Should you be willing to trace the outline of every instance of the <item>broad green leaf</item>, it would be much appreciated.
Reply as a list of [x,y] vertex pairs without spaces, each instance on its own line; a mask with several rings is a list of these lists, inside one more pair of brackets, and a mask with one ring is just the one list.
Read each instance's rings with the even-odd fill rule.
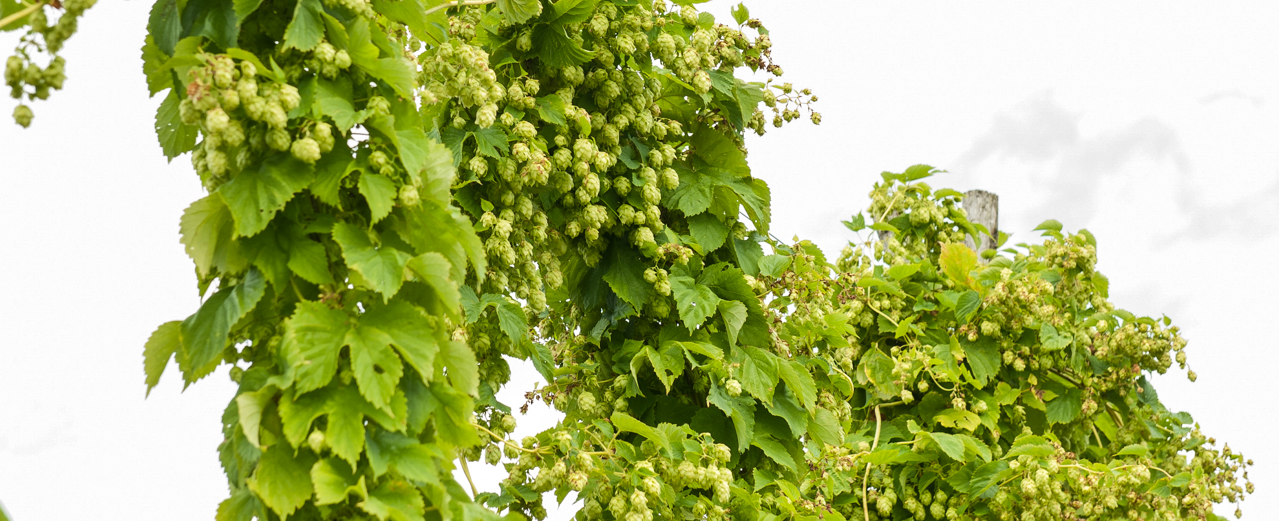
[[181,348],[180,321],[173,321],[160,325],[151,335],[144,346],[144,371],[146,376],[147,394],[157,385],[169,361]]
[[329,383],[336,372],[339,353],[344,344],[346,334],[349,329],[348,316],[340,310],[335,310],[321,303],[303,301],[298,304],[292,317],[285,322],[285,341],[286,350],[296,371],[296,392],[300,394],[321,388]]
[[610,420],[619,431],[635,433],[651,441],[663,449],[669,452],[671,448],[669,439],[661,435],[648,425],[623,412],[614,412],[610,418]]
[[938,446],[947,455],[956,461],[965,462],[964,454],[965,448],[964,443],[961,439],[954,435],[940,432],[933,432],[928,435]]
[[324,22],[321,16],[324,10],[321,0],[297,0],[293,18],[286,28],[283,41],[283,49],[293,48],[302,51],[309,51],[313,49],[322,41],[324,34]]
[[721,300],[718,304],[719,313],[725,324],[729,338],[730,345],[736,345],[740,331],[747,319],[747,306],[738,301],[728,300]]
[[692,277],[681,275],[671,275],[669,280],[680,317],[689,331],[694,331],[708,318],[714,314],[718,308],[719,298],[709,287],[697,283]]
[[689,229],[692,236],[703,249],[703,252],[707,254],[723,246],[730,233],[731,229],[717,217],[709,213],[703,213],[688,218]]
[[370,173],[365,173],[360,176],[358,187],[359,192],[364,196],[369,205],[372,219],[371,223],[375,223],[386,217],[393,209],[397,191],[394,181],[380,174]]
[[170,67],[164,67],[169,58],[154,42],[154,40],[149,34],[142,49],[143,71],[147,79],[149,93],[153,96],[162,91],[173,86],[173,75]]
[[712,344],[701,342],[671,342],[679,345],[687,352],[700,354],[714,360],[721,360],[723,356],[723,351],[716,346]]
[[805,433],[808,427],[807,414],[788,387],[782,387],[786,392],[774,392],[772,403],[766,404],[766,408],[772,415],[782,418],[790,428],[790,434],[797,439]]
[[959,286],[973,286],[969,273],[978,266],[978,261],[976,253],[965,245],[956,243],[943,244],[939,261],[942,271]]
[[737,356],[735,361],[741,364],[735,375],[744,390],[764,403],[771,403],[775,389],[779,381],[778,366],[779,359],[770,353],[757,348],[746,346],[740,346],[733,351]]
[[739,452],[746,450],[754,436],[755,414],[755,401],[747,396],[732,397],[721,387],[717,384],[713,384],[707,400],[720,409],[729,417],[733,424],[738,444],[736,448]]
[[292,449],[281,443],[272,446],[263,453],[253,476],[247,480],[249,486],[265,504],[282,517],[289,516],[312,496],[313,488],[310,476],[310,470],[314,462],[314,457],[308,452],[300,452],[295,456]]
[[740,2],[738,5],[731,8],[730,11],[733,18],[739,25],[745,24],[750,17],[749,11],[745,5]]
[[563,127],[568,126],[565,106],[563,98],[556,93],[545,96],[536,99],[536,106],[540,118],[546,122]]
[[[215,517],[216,521],[251,521],[256,518],[260,519],[266,516],[266,509],[260,500],[247,488],[238,488],[225,500],[220,503]],[[1,514],[0,521],[7,521]]]
[[1072,341],[1072,337],[1069,333],[1060,332],[1048,322],[1041,325],[1039,332],[1039,339],[1044,349],[1051,351],[1060,350],[1070,345]]
[[1001,355],[995,340],[990,337],[981,337],[975,342],[961,341],[964,354],[979,388],[983,388],[996,377],[1001,366]]
[[180,101],[177,93],[172,89],[157,109],[155,120],[155,130],[164,155],[170,160],[194,148],[198,134],[198,127],[184,124],[181,120],[179,108]]
[[1132,444],[1126,446],[1114,455],[1117,456],[1121,456],[1130,455],[1140,457],[1145,456],[1148,452],[1148,446],[1137,444]]
[[1067,423],[1076,419],[1081,412],[1082,402],[1082,391],[1079,389],[1071,389],[1064,394],[1057,397],[1046,404],[1046,412],[1047,418],[1050,423]]
[[814,409],[817,395],[817,389],[813,378],[805,366],[800,362],[793,360],[779,360],[778,368],[780,378],[796,396],[805,409]]
[[360,327],[374,328],[382,332],[386,339],[399,353],[402,358],[420,374],[424,384],[428,382],[434,372],[435,358],[440,348],[437,328],[431,319],[418,308],[397,300],[387,305],[374,308],[360,318]]
[[[233,0],[186,0],[183,10],[183,17],[188,19],[183,21],[184,27],[189,25],[188,29],[182,33],[184,37],[204,36],[223,49],[236,48],[239,32],[239,24]],[[194,17],[189,16],[194,12]]]
[[1008,462],[1001,460],[997,460],[985,464],[977,468],[972,474],[968,487],[968,492],[974,496],[979,496],[992,486],[996,485],[1000,480],[1004,478],[1004,474],[1008,469]]
[[357,478],[350,465],[340,459],[334,458],[324,458],[315,463],[311,469],[310,474],[314,486],[316,505],[325,505],[345,502],[349,495],[353,493],[364,499],[368,494],[363,475]]
[[965,448],[965,458],[971,460],[973,455],[980,457],[984,462],[990,462],[992,458],[992,453],[989,447],[982,442],[969,435],[963,434],[957,434],[956,437],[963,441]]
[[331,118],[338,129],[344,133],[365,120],[370,115],[367,110],[356,112],[352,100],[352,88],[349,82],[340,77],[332,80],[324,78],[318,79],[314,104],[322,114]]
[[148,31],[161,51],[170,56],[174,54],[177,43],[182,35],[181,14],[176,0],[157,0],[153,5],[149,14]]
[[789,256],[777,255],[768,255],[761,258],[759,262],[759,269],[761,275],[773,277],[779,277],[789,268],[792,261]]
[[407,482],[396,480],[386,480],[377,489],[370,492],[368,499],[357,504],[364,511],[375,516],[381,521],[392,519],[396,521],[420,521],[424,519],[422,513],[426,504],[417,489]]
[[553,67],[564,67],[584,63],[592,58],[592,53],[585,50],[565,34],[564,27],[559,25],[538,25],[533,36],[534,49],[538,50],[542,64]]
[[542,5],[540,0],[497,0],[496,6],[508,22],[513,25],[517,24],[521,24],[538,15],[542,12]]
[[411,99],[413,95],[413,71],[408,62],[398,57],[379,58],[379,50],[372,41],[371,30],[382,30],[376,27],[371,28],[366,18],[360,17],[347,27],[349,39],[348,52],[354,65],[372,77],[383,80],[402,97]]
[[374,291],[382,294],[387,301],[398,292],[404,280],[404,269],[410,258],[409,254],[387,245],[375,246],[369,234],[355,225],[345,222],[338,222],[333,229],[333,238],[340,245],[347,264],[361,275]]
[[646,354],[656,374],[669,394],[673,380],[684,373],[684,357],[681,346],[674,343],[667,343],[660,351],[651,347],[646,347],[642,353]]
[[453,320],[457,321],[461,320],[460,309],[460,294],[456,283],[451,280],[450,276],[451,264],[443,255],[435,252],[428,252],[408,260],[406,267],[414,278],[430,286],[435,292],[445,311]]
[[517,345],[521,345],[525,343],[527,336],[528,325],[527,318],[521,306],[503,297],[499,303],[495,306],[500,328],[508,337],[511,341]]
[[892,266],[888,271],[889,276],[896,280],[902,280],[918,272],[920,268],[920,264],[909,264],[905,265]]
[[972,290],[967,290],[959,296],[956,303],[955,310],[956,318],[963,323],[967,323],[977,312],[980,308],[982,301],[980,294]]
[[242,392],[235,398],[239,415],[239,422],[246,439],[255,447],[261,449],[259,430],[263,411],[272,398],[278,393],[274,386],[268,386],[254,392]]
[[461,342],[449,341],[441,344],[440,356],[449,372],[449,376],[454,388],[473,396],[478,395],[478,365],[474,354],[468,346]]
[[756,432],[751,444],[761,449],[769,458],[778,463],[793,470],[798,471],[796,463],[792,457],[782,444],[770,435]]
[[951,408],[940,412],[933,416],[933,420],[945,427],[962,429],[972,431],[981,425],[980,417],[970,411]]
[[265,292],[266,281],[258,270],[251,270],[239,284],[222,288],[203,303],[199,310],[181,323],[182,353],[180,366],[189,384],[205,374],[221,360],[222,352],[227,347],[228,335],[233,325],[254,308]]
[[1063,224],[1054,219],[1049,219],[1044,221],[1034,228],[1032,231],[1043,231],[1060,232],[1063,228]]
[[234,0],[234,7],[236,15],[239,20],[244,20],[259,7],[263,0]]
[[314,284],[333,284],[334,282],[329,266],[329,261],[326,249],[323,245],[311,239],[301,238],[293,242],[290,247],[287,267],[303,279]]
[[389,409],[389,401],[399,380],[403,375],[403,364],[390,345],[391,339],[383,330],[358,323],[345,334],[345,343],[349,345],[350,350],[351,368],[361,393],[368,402],[379,408]]
[[603,275],[603,279],[616,294],[621,299],[637,309],[642,308],[648,300],[653,289],[653,285],[644,280],[644,273],[646,266],[640,254],[623,241],[613,241],[608,253],[608,260],[607,269]]
[[361,396],[359,391],[354,385],[341,388],[331,396],[327,408],[328,412],[327,425],[325,432],[325,439],[335,455],[345,460],[353,466],[357,464],[364,446],[365,434],[365,413],[372,408]]
[[222,196],[236,222],[236,237],[249,237],[261,232],[278,212],[283,209],[296,193],[310,184],[314,179],[314,167],[294,158],[289,153],[278,153],[267,158],[260,166],[242,171],[218,189],[217,193]]
[[818,407],[813,410],[813,416],[808,425],[808,433],[811,439],[815,439],[826,445],[839,446],[843,444],[844,440],[843,431],[837,418],[829,410]]

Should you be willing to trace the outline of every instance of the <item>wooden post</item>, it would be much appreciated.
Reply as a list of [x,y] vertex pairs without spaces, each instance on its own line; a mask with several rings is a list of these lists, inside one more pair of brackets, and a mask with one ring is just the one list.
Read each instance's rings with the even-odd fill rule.
[[998,235],[998,195],[982,190],[971,190],[966,192],[962,204],[968,216],[969,221],[975,224],[983,224],[989,231],[990,235],[984,235],[979,238],[981,244],[976,244],[973,237],[967,236],[964,243],[980,255],[984,250],[992,249],[996,247]]

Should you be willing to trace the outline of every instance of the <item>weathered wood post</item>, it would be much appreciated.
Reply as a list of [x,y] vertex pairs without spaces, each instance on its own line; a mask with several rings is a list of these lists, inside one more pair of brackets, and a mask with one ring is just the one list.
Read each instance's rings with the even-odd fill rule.
[[989,230],[990,234],[976,238],[981,242],[976,244],[973,236],[965,237],[965,244],[980,255],[984,250],[993,249],[997,246],[998,230],[998,195],[982,190],[971,190],[966,192],[962,204],[968,215],[969,221],[975,224],[981,224]]

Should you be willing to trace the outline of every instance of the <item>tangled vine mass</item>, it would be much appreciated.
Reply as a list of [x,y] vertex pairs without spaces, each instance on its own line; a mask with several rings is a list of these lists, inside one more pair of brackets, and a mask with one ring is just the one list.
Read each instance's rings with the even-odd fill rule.
[[[581,520],[1149,520],[1216,519],[1213,508],[1252,493],[1245,457],[1202,433],[1189,414],[1165,409],[1146,375],[1186,367],[1185,342],[1167,318],[1137,317],[1110,304],[1092,234],[1045,221],[1043,242],[977,253],[963,242],[991,232],[967,219],[960,192],[926,185],[934,169],[917,165],[874,184],[870,208],[844,224],[861,235],[832,261],[810,242],[784,243],[769,234],[770,190],[748,167],[743,137],[805,117],[820,124],[813,93],[782,82],[767,29],[740,4],[724,24],[686,0],[464,0],[157,0],[140,53],[150,94],[162,96],[154,128],[168,158],[187,154],[209,195],[191,204],[180,219],[181,241],[195,264],[203,305],[191,317],[161,325],[144,345],[148,393],[172,360],[190,385],[226,363],[240,390],[225,409],[219,454],[231,491],[216,519],[545,519],[544,495],[576,496]],[[4,73],[14,99],[44,99],[65,80],[62,46],[94,0],[1,0],[4,30],[26,30]],[[530,360],[547,383],[529,391],[523,404],[502,404],[494,396],[510,379],[509,359]],[[516,413],[541,400],[564,414],[557,427],[515,440]],[[455,480],[453,470],[479,460],[507,469],[498,491],[482,493]],[[13,118],[27,127],[33,112],[19,103]]]

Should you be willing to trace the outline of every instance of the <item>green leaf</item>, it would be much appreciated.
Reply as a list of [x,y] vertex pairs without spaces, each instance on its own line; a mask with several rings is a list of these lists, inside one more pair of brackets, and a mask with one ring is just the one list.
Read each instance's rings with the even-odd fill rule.
[[341,77],[331,80],[321,77],[317,83],[314,104],[322,114],[331,118],[338,129],[344,133],[356,125],[362,123],[369,115],[369,111],[355,111],[352,99],[352,88],[350,83]]
[[481,155],[492,158],[499,158],[506,154],[509,148],[509,138],[503,131],[495,127],[475,129],[471,134],[475,138],[476,144],[476,149]]
[[283,43],[283,49],[293,48],[302,51],[309,51],[313,49],[322,41],[324,34],[324,22],[321,16],[323,12],[323,6],[320,0],[297,0],[294,15],[284,34]]
[[1076,419],[1081,412],[1082,402],[1082,391],[1079,389],[1071,389],[1064,394],[1057,397],[1046,404],[1046,414],[1047,418],[1050,423],[1067,423]]
[[772,403],[765,406],[768,412],[775,416],[782,418],[790,428],[790,434],[797,439],[807,431],[807,414],[789,389],[784,387],[784,391],[774,393]]
[[265,279],[259,271],[251,270],[239,284],[222,288],[203,303],[199,310],[181,323],[182,353],[180,366],[188,382],[193,382],[211,370],[221,359],[222,351],[227,345],[228,335],[233,325],[254,308],[265,292]]
[[180,321],[173,321],[160,325],[151,335],[144,346],[144,371],[146,376],[147,394],[157,385],[169,361],[181,349]]
[[813,378],[805,366],[800,362],[793,360],[779,360],[778,368],[780,378],[796,396],[805,409],[814,409],[817,395],[817,389]]
[[396,521],[420,521],[424,519],[422,512],[425,507],[425,503],[418,490],[408,483],[397,480],[386,480],[375,490],[371,492],[367,500],[358,504],[364,511],[374,515],[380,520],[392,519]]
[[340,310],[336,310],[317,302],[302,301],[298,303],[293,316],[285,322],[285,348],[296,371],[295,389],[299,395],[322,387],[328,384],[336,372],[339,353],[344,344],[346,334],[349,329],[347,315]]
[[354,65],[371,76],[383,80],[403,98],[413,99],[413,71],[405,60],[398,57],[379,58],[379,51],[372,40],[371,29],[367,18],[361,17],[347,27],[349,39],[348,52]]
[[671,275],[669,280],[681,320],[690,331],[694,331],[708,318],[714,314],[718,308],[719,298],[709,287],[698,283],[691,277],[684,275]]
[[1003,477],[1003,473],[1008,470],[1008,462],[1001,460],[997,460],[985,464],[979,467],[973,472],[968,486],[968,490],[974,497],[979,496],[992,486],[999,482]]
[[287,267],[303,279],[314,284],[333,284],[334,281],[329,266],[327,251],[323,245],[311,239],[302,238],[292,242],[289,251],[289,257],[287,263]]
[[251,14],[257,10],[263,0],[234,0],[234,7],[236,15],[239,20],[244,20]]
[[559,25],[538,25],[533,34],[533,48],[537,49],[542,63],[547,66],[560,68],[584,63],[592,58],[593,54],[585,50],[566,35],[564,27]]
[[751,444],[761,449],[765,455],[777,463],[796,471],[798,471],[795,461],[787,451],[783,445],[770,435],[756,432]]
[[365,173],[360,176],[358,190],[364,196],[370,207],[371,223],[375,223],[386,217],[393,209],[397,191],[394,181],[380,174],[370,173]]
[[613,241],[608,251],[607,269],[602,278],[616,294],[621,299],[636,309],[640,309],[648,300],[654,286],[643,279],[646,266],[641,255],[624,241]]
[[740,346],[733,352],[737,356],[735,362],[741,364],[735,375],[744,390],[764,403],[771,403],[775,389],[779,381],[778,368],[778,358],[770,353],[750,346]]
[[536,106],[540,118],[546,122],[563,127],[568,125],[566,117],[566,108],[562,97],[557,94],[552,94],[536,99]]
[[[240,488],[234,491],[232,495],[220,503],[215,517],[216,521],[252,521],[256,515],[258,519],[265,517],[266,511],[264,506],[258,498],[247,488]],[[0,514],[0,521],[7,521],[4,516]]]
[[1001,355],[993,337],[981,337],[975,342],[962,342],[964,354],[979,388],[983,388],[996,377],[1001,366]]
[[919,264],[910,264],[906,265],[902,265],[892,266],[888,271],[889,276],[899,281],[908,277],[918,272],[920,268]]
[[674,343],[668,343],[659,350],[647,346],[641,354],[646,354],[656,374],[669,394],[673,380],[684,373],[684,357],[682,347]]
[[703,213],[688,218],[689,229],[692,236],[703,249],[703,253],[707,254],[723,246],[730,233],[731,229],[717,217],[709,213]]
[[403,282],[405,267],[411,257],[409,254],[387,245],[375,246],[367,232],[352,224],[345,222],[338,222],[333,229],[333,238],[341,247],[344,259],[349,266],[361,275],[374,291],[382,294],[387,301],[398,292]]
[[183,10],[184,25],[189,25],[189,29],[183,33],[183,37],[198,36],[205,36],[223,49],[236,48],[239,31],[239,22],[237,18],[233,0],[186,0]]
[[142,49],[143,71],[147,79],[149,93],[153,96],[162,91],[173,86],[173,75],[170,67],[165,66],[170,58],[154,42],[153,38],[149,34]]
[[1060,350],[1070,345],[1072,338],[1070,334],[1066,333],[1059,333],[1057,329],[1047,322],[1040,326],[1039,338],[1044,349],[1051,351]]
[[295,456],[287,444],[277,443],[263,453],[253,476],[247,480],[249,486],[265,504],[282,517],[287,517],[300,507],[312,496],[313,488],[310,476],[310,470],[314,462],[314,457],[304,451]]
[[363,324],[357,324],[346,333],[344,341],[350,348],[351,368],[361,393],[368,402],[381,409],[389,410],[389,401],[403,373],[402,363],[390,345],[391,339],[385,332],[375,327],[369,327]]
[[198,134],[198,127],[184,124],[181,119],[179,110],[180,100],[175,90],[170,90],[169,94],[160,105],[155,116],[155,130],[164,155],[170,160],[194,148]]
[[291,200],[296,193],[310,184],[314,179],[314,168],[286,153],[278,153],[266,159],[259,167],[244,170],[220,187],[217,192],[226,203],[236,223],[236,237],[249,237],[261,232],[278,212]]
[[503,297],[499,303],[495,306],[500,328],[508,337],[511,341],[517,345],[523,345],[527,337],[527,331],[528,327],[527,318],[521,306]]
[[1115,456],[1121,456],[1130,455],[1139,457],[1143,457],[1148,453],[1148,449],[1145,445],[1133,444],[1132,445],[1128,445],[1115,454]]
[[768,255],[760,259],[759,264],[760,274],[772,277],[779,277],[789,268],[792,261],[789,256],[779,255]]
[[812,418],[808,425],[808,433],[811,439],[815,439],[826,445],[839,446],[843,444],[844,440],[843,431],[837,418],[828,410],[821,407],[814,409]]
[[733,18],[739,25],[743,25],[750,18],[749,11],[745,5],[740,3],[736,6],[732,7],[730,11]]
[[981,296],[976,291],[968,290],[960,295],[956,303],[956,318],[963,323],[967,323],[976,314],[980,307],[982,302]]
[[859,212],[847,221],[841,221],[850,231],[858,232],[866,228],[865,217]]
[[973,286],[969,273],[978,266],[978,261],[976,253],[964,244],[952,243],[942,245],[942,250],[939,261],[942,271],[959,286]]
[[244,392],[237,395],[235,399],[239,415],[239,422],[245,437],[253,446],[261,449],[259,430],[263,411],[272,398],[278,393],[274,386],[268,386],[254,392]]
[[450,277],[451,263],[442,255],[436,252],[428,252],[408,260],[406,267],[415,279],[425,283],[433,289],[445,312],[455,321],[460,321],[460,294],[457,284],[452,281]]
[[365,418],[366,408],[373,408],[361,396],[359,391],[354,385],[341,388],[331,396],[326,408],[329,413],[325,433],[325,438],[333,453],[345,460],[353,466],[357,464],[364,446],[365,432]]
[[310,475],[314,485],[316,505],[325,505],[345,502],[349,495],[354,493],[363,498],[367,498],[368,494],[363,475],[356,478],[355,473],[347,463],[338,458],[325,458],[320,460],[311,468]]
[[1032,231],[1046,231],[1059,232],[1063,229],[1063,225],[1058,221],[1053,219],[1049,219],[1044,221],[1034,228]]
[[360,317],[360,327],[374,328],[385,334],[385,341],[397,350],[402,358],[419,373],[425,384],[434,372],[435,358],[440,348],[440,331],[431,318],[426,315],[421,309],[401,301],[394,301],[387,305],[374,308]]
[[719,313],[725,324],[729,338],[730,345],[736,345],[740,331],[747,319],[747,307],[742,303],[738,301],[726,300],[721,300],[718,304]]
[[962,462],[966,461],[964,457],[964,444],[963,440],[956,436],[951,434],[937,432],[933,432],[928,435],[938,446],[947,455],[956,461]]
[[957,428],[972,431],[981,425],[980,417],[970,411],[952,408],[940,412],[933,416],[934,421],[948,428]]
[[714,382],[707,400],[720,409],[729,417],[733,424],[738,444],[736,448],[739,452],[746,450],[754,436],[755,414],[755,402],[752,398],[745,396],[730,397],[727,391]]
[[610,418],[610,420],[619,431],[635,433],[651,441],[658,446],[669,452],[671,449],[670,441],[665,437],[656,432],[653,428],[629,415],[622,412],[614,412]]
[[181,17],[176,0],[157,0],[153,5],[149,15],[148,31],[161,51],[170,56],[174,54],[177,43],[181,36]]
[[455,388],[472,396],[478,395],[478,385],[479,381],[478,364],[474,354],[468,346],[461,342],[450,341],[442,343],[440,354],[449,371],[449,377]]
[[540,0],[497,0],[496,6],[506,19],[512,24],[521,24],[540,14],[542,10],[542,6]]

